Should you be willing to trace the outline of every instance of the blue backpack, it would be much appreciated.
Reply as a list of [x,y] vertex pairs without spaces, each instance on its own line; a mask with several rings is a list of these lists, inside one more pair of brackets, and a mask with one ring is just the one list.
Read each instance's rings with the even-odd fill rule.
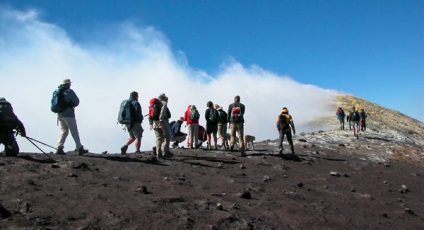
[[134,106],[132,102],[134,101],[128,99],[121,102],[120,107],[118,114],[118,122],[121,124],[131,124],[132,120],[133,120],[132,115],[134,110],[133,106]]
[[63,91],[66,89],[62,88],[57,88],[53,93],[53,95],[51,101],[51,111],[55,113],[60,113],[66,110],[67,106],[68,107],[66,102],[64,99],[64,95]]

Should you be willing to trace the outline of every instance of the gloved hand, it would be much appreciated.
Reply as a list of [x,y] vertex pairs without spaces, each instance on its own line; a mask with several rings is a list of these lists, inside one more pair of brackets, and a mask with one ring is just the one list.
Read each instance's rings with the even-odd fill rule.
[[26,137],[26,133],[25,130],[20,130],[19,132],[22,137]]
[[22,137],[26,137],[26,133],[24,125],[23,126],[22,122],[19,121],[18,127],[18,131],[19,133]]

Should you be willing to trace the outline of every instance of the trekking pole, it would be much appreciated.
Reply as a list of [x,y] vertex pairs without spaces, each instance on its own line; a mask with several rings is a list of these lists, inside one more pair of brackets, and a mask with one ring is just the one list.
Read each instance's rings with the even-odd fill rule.
[[26,137],[26,139],[30,142],[36,147],[44,154],[52,161],[54,162],[56,161],[49,156],[40,148],[32,141],[31,140],[30,138]]
[[34,139],[30,137],[26,136],[27,139],[34,141],[49,147],[54,149],[57,150],[57,148],[42,142]]

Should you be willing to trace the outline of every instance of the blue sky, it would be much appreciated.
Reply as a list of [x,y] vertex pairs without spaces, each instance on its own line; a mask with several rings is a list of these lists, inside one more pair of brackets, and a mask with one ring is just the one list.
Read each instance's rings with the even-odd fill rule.
[[[160,75],[157,71],[166,69],[168,75],[174,78],[171,85],[163,90],[167,92],[179,89],[185,93],[193,87],[220,88],[227,84],[223,79],[230,75],[252,80],[253,87],[250,91],[243,91],[242,98],[265,99],[280,101],[278,108],[288,104],[296,116],[301,117],[315,100],[326,100],[326,92],[331,90],[352,94],[383,106],[397,110],[424,122],[423,99],[424,95],[424,1],[357,0],[321,1],[152,1],[116,1],[104,0],[100,1],[12,0],[0,0],[3,16],[15,11],[13,23],[0,24],[0,47],[10,49],[16,56],[0,52],[0,61],[12,57],[29,62],[25,69],[33,73],[46,74],[42,66],[59,66],[63,69],[93,63],[73,73],[86,76],[81,81],[104,79],[104,75],[110,75],[109,79],[131,75],[148,64],[152,66],[158,64],[157,60],[166,65],[151,72]],[[56,63],[49,60],[32,66],[30,57],[40,58],[50,54],[42,48],[56,51]],[[28,24],[36,32],[30,45],[22,45],[21,33],[29,33]],[[4,63],[2,68],[19,75],[18,70]],[[233,94],[240,94],[229,89],[228,104],[232,100]],[[146,93],[150,93],[145,81],[140,83]],[[20,19],[22,13],[31,18],[30,22]],[[188,75],[188,80],[196,83],[181,85]],[[218,103],[227,103],[217,95]],[[196,84],[199,79],[207,84]],[[152,61],[144,63],[146,56]],[[100,68],[107,69],[107,73],[101,72]],[[301,98],[314,98],[306,101]],[[245,90],[251,86],[246,83]],[[179,107],[173,110],[184,110]]]
[[[128,20],[140,25],[155,27],[166,36],[173,51],[183,51],[191,68],[200,69],[213,74],[225,59],[232,58],[247,66],[257,65],[267,70],[281,74],[287,74],[299,82],[347,92],[393,109],[398,110],[419,119],[424,120],[422,107],[424,78],[424,1],[357,0],[323,1],[179,1],[78,1],[33,0],[29,1],[14,0],[2,2],[18,9],[36,8],[40,10],[44,20],[58,25],[66,30],[72,38],[79,42],[102,43],[109,36],[107,27]],[[100,29],[104,32],[93,35],[90,31]]]

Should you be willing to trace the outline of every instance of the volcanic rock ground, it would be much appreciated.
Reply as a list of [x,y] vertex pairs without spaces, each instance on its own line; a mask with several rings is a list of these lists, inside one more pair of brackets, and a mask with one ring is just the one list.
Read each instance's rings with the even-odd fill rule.
[[[210,151],[202,149],[173,149],[174,157],[166,160],[154,160],[151,150],[140,154],[87,154],[79,157],[74,151],[64,156],[36,153],[22,153],[17,157],[10,157],[0,154],[0,229],[424,229],[424,154],[423,150],[424,130],[422,123],[389,110],[379,116],[381,108],[370,104],[369,111],[369,128],[356,139],[350,130],[336,131],[338,124],[336,118],[323,119],[321,123],[328,124],[331,130],[302,133],[294,137],[297,158],[286,152],[280,157],[275,140],[255,141],[255,150],[246,151],[248,157],[241,157],[239,152],[232,153],[226,150]],[[342,103],[352,105],[355,98],[341,98]]]
[[80,157],[71,151],[65,156],[25,153],[13,158],[0,156],[0,229],[343,229],[424,229],[424,196],[422,148],[407,147],[403,152],[397,143],[372,131],[362,132],[358,140],[348,131],[337,131],[333,130],[304,134],[294,137],[298,159],[286,153],[282,156],[278,155],[275,139],[256,143],[255,150],[247,151],[248,157],[239,157],[239,152],[173,149],[174,157],[168,160],[154,161],[151,152],[124,155],[116,154],[89,154]]

